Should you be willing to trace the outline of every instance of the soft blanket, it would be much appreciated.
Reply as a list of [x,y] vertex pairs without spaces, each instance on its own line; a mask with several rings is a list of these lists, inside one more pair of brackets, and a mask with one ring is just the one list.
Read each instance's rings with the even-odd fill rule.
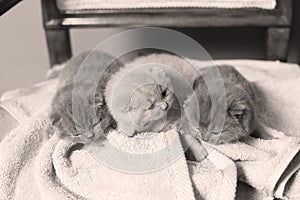
[[[290,86],[300,83],[300,73],[298,67],[273,62],[233,61],[220,61],[232,64],[251,81],[255,84],[259,111],[258,115],[262,122],[261,139],[250,137],[236,144],[212,146],[208,144],[204,144],[210,150],[208,157],[201,162],[186,162],[178,135],[175,131],[159,134],[149,139],[127,138],[115,132],[109,134],[109,141],[123,150],[136,154],[148,154],[161,149],[170,143],[170,139],[175,142],[177,159],[171,159],[173,154],[166,154],[163,160],[169,160],[169,164],[147,173],[130,173],[126,171],[111,167],[95,158],[90,152],[93,147],[84,146],[65,140],[61,140],[54,136],[45,141],[45,137],[51,129],[48,119],[49,103],[55,91],[56,79],[51,80],[47,83],[36,86],[34,90],[43,92],[19,91],[5,94],[2,98],[1,106],[17,117],[19,124],[0,144],[0,199],[250,199],[271,199],[275,198],[300,199],[297,189],[300,185],[299,166],[299,129],[297,111],[300,107],[297,96],[300,92],[298,88]],[[135,167],[134,163],[124,166]],[[292,106],[294,112],[290,112]],[[21,98],[19,94],[23,94]]]

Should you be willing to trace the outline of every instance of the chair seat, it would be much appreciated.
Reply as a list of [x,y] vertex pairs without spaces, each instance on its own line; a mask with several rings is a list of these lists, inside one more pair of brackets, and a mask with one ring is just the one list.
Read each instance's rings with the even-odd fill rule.
[[270,10],[275,8],[276,4],[276,0],[141,0],[81,0],[56,0],[57,6],[61,11],[72,10],[90,10],[113,9],[128,9],[165,8],[225,8],[229,9],[248,8],[255,8],[266,9]]

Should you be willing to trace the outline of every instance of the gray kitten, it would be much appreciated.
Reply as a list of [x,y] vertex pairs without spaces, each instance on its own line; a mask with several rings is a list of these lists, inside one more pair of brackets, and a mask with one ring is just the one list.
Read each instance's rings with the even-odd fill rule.
[[[74,141],[86,143],[99,139],[111,129],[116,127],[116,123],[108,111],[103,94],[107,82],[110,77],[122,64],[117,61],[111,64],[104,74],[99,80],[95,96],[95,102],[93,102],[85,96],[87,91],[91,88],[93,84],[89,78],[80,81],[76,89],[77,96],[73,96],[73,90],[78,71],[81,65],[89,52],[87,52],[79,55],[80,56],[75,57],[68,62],[62,72],[60,72],[58,89],[52,103],[52,110],[50,114],[50,118],[53,126],[57,128],[59,136],[63,138],[68,138]],[[93,52],[90,59],[99,63],[88,63],[91,64],[96,64],[100,67],[113,57],[105,53]],[[80,104],[80,99],[77,97],[89,100],[87,101],[88,108],[83,107],[79,107],[79,119],[85,119],[83,120],[75,121],[73,114],[73,103],[77,103]],[[96,114],[96,118],[92,116],[94,110]]]
[[[184,106],[186,117],[186,123],[181,128],[181,132],[197,134],[198,139],[215,144],[221,144],[234,142],[253,133],[256,128],[256,123],[254,103],[254,97],[253,90],[250,83],[232,66],[225,65],[217,66],[222,79],[211,80],[212,86],[210,93],[203,77],[208,75],[213,70],[210,68],[204,69],[202,75],[195,82],[193,87],[196,94],[197,99],[196,103],[192,98],[187,99]],[[224,124],[221,123],[222,119],[218,119],[217,113],[223,112],[220,106],[225,100],[226,106],[224,112]],[[225,99],[220,99],[222,88],[225,89]],[[194,108],[199,105],[200,114],[195,113],[197,109]],[[215,96],[215,102],[217,103],[212,104],[211,96]],[[197,119],[196,125],[190,122],[195,119]],[[191,151],[195,151],[194,146]],[[190,140],[188,144],[192,144]]]

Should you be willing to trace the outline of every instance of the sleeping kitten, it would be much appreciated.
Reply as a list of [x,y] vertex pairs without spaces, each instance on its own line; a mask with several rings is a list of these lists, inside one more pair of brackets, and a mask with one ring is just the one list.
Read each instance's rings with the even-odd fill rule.
[[[156,132],[161,131],[168,121],[168,112],[174,108],[173,105],[175,98],[170,89],[172,87],[169,79],[161,68],[160,68],[150,66],[141,70],[132,71],[128,68],[121,69],[120,72],[116,73],[113,79],[109,81],[106,93],[108,107],[114,118],[117,122],[118,128],[123,131],[126,135],[131,136],[143,132]],[[144,80],[148,79],[153,79],[151,78],[158,80],[149,83]],[[124,84],[118,82],[119,77],[123,78]]]
[[[222,144],[236,141],[253,133],[256,127],[254,103],[254,96],[252,88],[249,82],[234,68],[231,66],[224,65],[220,66],[217,66],[223,80],[213,80],[216,83],[210,94],[202,76],[197,79],[194,84],[194,88],[197,98],[197,103],[191,98],[189,98],[184,105],[186,117],[191,119],[186,119],[188,122],[181,128],[181,132],[186,133],[186,132],[197,134],[198,139],[215,144]],[[223,112],[219,107],[225,99],[226,103],[224,124],[219,123],[223,120],[218,120],[216,113]],[[220,99],[219,97],[224,83],[225,91],[224,99]],[[215,95],[217,98],[215,104],[212,104],[211,96]],[[208,68],[204,70],[203,76],[204,76],[212,71]],[[195,112],[195,108],[198,103],[200,114]],[[190,123],[193,119],[198,119],[198,122],[194,123]],[[193,153],[194,154],[196,148],[193,147]]]
[[[75,57],[68,62],[63,70],[60,74],[59,79],[59,83],[57,92],[52,102],[52,111],[49,115],[53,125],[58,129],[59,136],[63,138],[66,137],[74,141],[85,143],[102,138],[103,134],[105,134],[111,129],[116,127],[116,123],[108,111],[103,95],[106,83],[110,77],[122,64],[116,61],[112,63],[99,81],[98,84],[95,96],[95,102],[88,102],[89,108],[80,107],[80,119],[86,119],[82,121],[74,121],[73,114],[72,101],[77,102],[81,102],[73,96],[73,90],[78,70],[89,52],[87,52],[79,55],[80,56]],[[93,83],[89,83],[89,78],[85,81],[80,82],[76,92],[77,92],[79,97],[86,94],[83,92],[90,89]],[[99,67],[101,67],[102,62],[104,63],[112,58],[108,54],[93,52],[92,56],[96,56],[99,61]],[[96,121],[92,114],[92,109],[96,111]]]
[[[188,93],[183,84],[175,84],[181,82],[185,79],[191,85],[196,77],[197,71],[188,63],[183,59],[178,56],[165,53],[161,53],[159,54],[152,54],[135,59],[117,72],[108,83],[105,95],[110,112],[117,122],[119,128],[123,129],[127,135],[132,136],[138,133],[147,131],[150,132],[156,132],[164,130],[171,126],[174,121],[180,117],[180,112],[179,101],[184,102]],[[156,83],[162,82],[165,85],[157,84],[146,84],[140,87],[139,88],[139,83],[146,83],[146,77],[156,79]],[[127,93],[123,95],[123,90],[130,94],[130,88],[134,87],[134,83],[137,88],[130,96],[130,98],[126,98]],[[180,91],[180,94],[176,96],[173,94],[172,89]],[[128,80],[123,82],[124,84],[119,83],[126,75]],[[174,72],[170,73],[170,69],[178,72],[178,75],[175,74]],[[181,78],[181,79],[175,76],[183,76]],[[160,64],[158,66],[154,64]],[[118,84],[122,87],[117,86]]]

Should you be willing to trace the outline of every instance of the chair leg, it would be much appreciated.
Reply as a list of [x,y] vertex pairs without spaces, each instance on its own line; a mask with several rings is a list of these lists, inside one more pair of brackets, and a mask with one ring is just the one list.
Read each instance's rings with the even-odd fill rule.
[[276,27],[269,27],[267,30],[267,56],[268,60],[276,60],[285,61],[287,60],[288,52],[289,41],[290,33],[290,28]]
[[68,29],[60,30],[54,30],[50,29],[52,30],[46,30],[46,34],[48,47],[48,52],[49,54],[51,67],[53,67],[53,65],[60,64],[66,61],[71,58],[72,54],[71,48],[69,31]]

